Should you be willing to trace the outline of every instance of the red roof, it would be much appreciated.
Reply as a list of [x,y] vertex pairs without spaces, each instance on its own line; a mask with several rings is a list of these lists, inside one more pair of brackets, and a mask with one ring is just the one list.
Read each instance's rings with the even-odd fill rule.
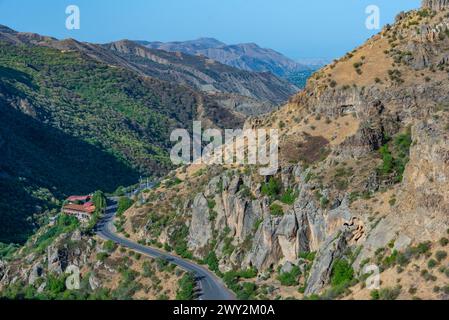
[[89,195],[85,196],[71,196],[66,200],[71,202],[82,201],[87,201],[91,199],[91,196]]
[[64,205],[63,211],[66,212],[70,213],[75,212],[86,213],[91,214],[96,211],[94,210],[96,209],[94,205],[87,206],[83,205],[69,204],[65,206]]

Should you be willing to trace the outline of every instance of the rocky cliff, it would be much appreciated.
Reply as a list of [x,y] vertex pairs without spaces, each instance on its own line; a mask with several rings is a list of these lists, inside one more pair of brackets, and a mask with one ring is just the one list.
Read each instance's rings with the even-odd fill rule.
[[437,11],[447,9],[449,8],[449,1],[445,0],[423,0],[422,7],[424,8],[428,8]]
[[[183,223],[188,229],[185,247],[195,257],[210,262],[212,250],[224,279],[237,270],[256,269],[258,274],[255,284],[261,288],[268,284],[274,286],[278,295],[298,297],[320,295],[328,299],[351,295],[349,288],[365,280],[365,266],[375,267],[384,278],[391,279],[390,270],[408,268],[413,258],[421,265],[435,253],[438,261],[443,267],[446,257],[439,248],[446,243],[448,220],[448,123],[449,87],[446,80],[449,70],[447,55],[449,19],[444,10],[446,2],[426,1],[420,10],[399,14],[394,25],[388,26],[365,44],[316,73],[309,81],[304,91],[291,99],[289,104],[273,114],[248,120],[245,128],[267,127],[280,129],[281,166],[275,175],[262,179],[250,165],[239,168],[180,169],[159,188],[146,195],[146,202],[136,211],[130,210],[128,231],[139,239],[146,239],[162,245],[176,246],[176,242],[160,224],[142,224],[149,212],[162,218],[166,209],[171,213],[167,225]],[[395,287],[396,283],[384,283],[381,291],[372,291],[372,296],[390,294],[395,297],[412,298],[414,290]],[[444,298],[444,292],[424,289],[418,294],[428,298]],[[166,187],[174,175],[179,183],[173,187]],[[409,269],[409,282],[420,272]],[[300,287],[295,294],[287,289],[293,284]],[[429,277],[440,279],[427,270]],[[426,7],[437,11],[429,14]]]
[[[116,226],[123,235],[141,243],[157,247],[206,265],[243,299],[293,298],[336,299],[344,298],[377,299],[447,299],[449,295],[447,262],[449,195],[449,87],[447,79],[449,72],[449,17],[444,9],[446,1],[426,1],[421,9],[398,15],[394,24],[387,26],[363,45],[317,72],[309,81],[304,91],[291,98],[288,104],[272,114],[250,118],[244,128],[274,128],[280,131],[280,167],[270,176],[260,176],[258,166],[244,165],[184,166],[170,173],[152,190],[146,190],[136,197],[136,204],[116,221]],[[378,279],[378,287],[372,287],[367,280]],[[0,264],[0,275],[5,273],[5,264]],[[63,251],[50,257],[64,256]],[[57,262],[54,270],[62,268]]]

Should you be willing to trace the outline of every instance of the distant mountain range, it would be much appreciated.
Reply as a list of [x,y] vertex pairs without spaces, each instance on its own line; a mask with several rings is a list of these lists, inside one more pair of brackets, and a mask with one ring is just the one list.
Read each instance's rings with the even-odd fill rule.
[[173,129],[182,128],[190,129],[193,120],[202,120],[204,127],[241,128],[247,117],[272,111],[298,90],[294,85],[267,72],[258,73],[242,70],[202,57],[147,48],[131,41],[125,40],[102,45],[82,42],[73,39],[61,40],[32,33],[17,32],[5,26],[0,26],[0,154],[0,187],[4,196],[0,201],[0,242],[22,242],[32,231],[32,221],[29,217],[58,205],[58,200],[69,194],[86,193],[96,189],[111,191],[118,185],[128,185],[134,183],[140,175],[161,175],[171,168],[168,151],[171,147],[170,134]]
[[262,48],[253,43],[248,43],[232,45],[228,45],[222,42],[212,38],[201,38],[196,40],[181,42],[170,42],[166,43],[160,42],[136,41],[140,44],[150,48],[173,52],[180,52],[193,55],[202,55],[227,65],[235,67],[244,70],[258,72],[270,72],[280,77],[287,78],[291,75],[299,72],[311,70],[309,66],[294,61],[271,49]]

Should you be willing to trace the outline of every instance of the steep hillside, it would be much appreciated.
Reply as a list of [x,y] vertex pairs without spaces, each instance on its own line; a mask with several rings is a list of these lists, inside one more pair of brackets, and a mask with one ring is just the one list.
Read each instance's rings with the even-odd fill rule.
[[[116,221],[123,233],[135,239],[163,247],[185,257],[193,257],[206,263],[242,298],[309,298],[320,299],[356,298],[381,299],[411,298],[446,299],[449,293],[449,282],[446,275],[449,199],[449,88],[448,84],[449,4],[445,1],[424,1],[423,9],[399,14],[394,25],[388,26],[360,47],[316,73],[309,81],[304,91],[291,99],[290,103],[271,115],[253,118],[246,123],[247,128],[278,128],[281,133],[280,145],[281,167],[273,177],[261,177],[256,166],[185,167],[174,172],[154,190],[142,195],[144,200],[126,213],[126,218]],[[380,290],[367,289],[365,281],[372,271],[364,271],[367,266],[380,272]],[[188,235],[181,238],[177,234]]]
[[215,39],[204,38],[196,40],[181,42],[171,42],[167,43],[139,41],[142,44],[149,48],[158,49],[174,52],[182,52],[193,55],[202,55],[225,64],[244,70],[259,72],[269,72],[281,77],[285,77],[293,73],[308,70],[308,67],[300,64],[271,49],[262,48],[253,43],[231,45],[227,45]]
[[[205,95],[212,101],[219,106],[234,110],[251,110],[248,115],[257,115],[271,111],[281,104],[287,101],[290,96],[297,92],[298,88],[286,81],[276,77],[269,73],[257,73],[240,70],[202,57],[150,49],[139,45],[134,42],[125,40],[103,45],[81,42],[71,39],[62,40],[31,33],[17,32],[4,26],[0,26],[0,40],[16,45],[45,46],[67,52],[78,52],[88,57],[109,65],[113,65],[149,77],[188,87],[195,91],[199,91]],[[226,102],[231,98],[236,104],[231,106]]]
[[139,75],[127,69],[110,66],[77,51],[62,51],[43,46],[26,45],[0,41],[0,101],[2,125],[0,132],[0,146],[2,150],[0,182],[7,197],[2,197],[0,241],[22,241],[30,231],[31,225],[27,218],[47,207],[51,202],[58,203],[54,198],[60,199],[68,194],[84,193],[99,189],[113,191],[120,184],[127,185],[135,183],[139,174],[158,175],[169,169],[168,150],[171,146],[170,133],[173,128],[188,128],[193,119],[202,119],[211,126],[238,127],[242,125],[244,116],[217,104],[208,97],[182,86]]
[[[146,300],[189,299],[192,290],[186,291],[183,286],[189,278],[186,273],[163,259],[151,259],[129,250],[117,247],[114,243],[84,235],[80,232],[77,220],[62,216],[53,226],[40,229],[22,248],[11,251],[5,256],[0,255],[0,299],[62,300]],[[66,286],[68,275],[75,275],[75,268],[79,268],[79,289],[71,290]]]

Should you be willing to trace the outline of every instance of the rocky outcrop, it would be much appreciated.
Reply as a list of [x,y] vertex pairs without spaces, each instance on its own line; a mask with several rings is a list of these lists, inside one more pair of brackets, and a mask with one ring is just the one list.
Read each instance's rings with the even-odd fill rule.
[[348,240],[349,232],[346,230],[341,230],[337,234],[330,237],[323,243],[312,266],[305,291],[305,295],[319,294],[324,287],[328,285],[331,277],[332,269],[334,262],[341,258],[348,246]]
[[192,216],[189,235],[188,244],[189,248],[198,254],[200,249],[204,248],[212,238],[212,231],[210,218],[210,214],[208,205],[208,201],[203,194],[198,194],[195,198],[192,205]]
[[276,228],[278,221],[274,221],[268,217],[263,223],[256,233],[254,237],[253,246],[244,263],[246,265],[255,267],[259,270],[265,270],[275,266],[278,264],[282,257],[281,249],[276,237]]
[[50,245],[47,249],[47,261],[48,265],[47,268],[50,273],[62,274],[67,267],[68,265],[68,253],[66,249],[64,248],[58,248],[60,247],[54,245]]
[[28,284],[30,285],[34,285],[37,280],[41,277],[43,276],[44,270],[43,266],[39,263],[36,263],[32,268],[30,274],[29,273]]
[[4,285],[7,281],[9,269],[5,261],[0,260],[0,287]]
[[414,142],[410,154],[410,161],[405,171],[403,184],[394,209],[395,214],[390,214],[380,221],[367,237],[363,245],[363,249],[356,261],[355,268],[364,259],[372,256],[377,249],[384,248],[393,240],[396,248],[404,250],[409,245],[427,241],[436,241],[445,236],[449,222],[449,191],[449,149],[447,142],[449,137],[443,121],[423,121],[413,127],[412,134]]
[[444,10],[449,8],[449,0],[423,0],[422,5],[423,8],[427,8],[436,11]]
[[[217,254],[222,260],[221,266],[228,268],[230,264],[243,268],[256,267],[260,272],[285,263],[298,264],[299,254],[319,250],[323,242],[332,234],[346,223],[350,223],[352,216],[346,199],[338,201],[328,209],[322,208],[317,200],[312,186],[304,182],[307,172],[299,166],[290,166],[281,169],[281,176],[285,189],[292,188],[299,193],[295,202],[283,216],[279,217],[271,215],[269,199],[259,194],[258,199],[251,199],[249,192],[256,193],[260,189],[260,185],[255,185],[248,176],[228,172],[210,180],[203,193],[198,194],[193,201],[192,210],[192,218],[189,230],[189,247],[195,254],[203,256],[204,252],[215,236],[218,241],[216,250]],[[229,257],[224,256],[224,241],[230,241],[235,249]],[[216,213],[215,222],[209,219],[211,212]],[[214,208],[207,207],[210,203],[214,203]],[[327,194],[327,190],[322,190],[323,195]]]

